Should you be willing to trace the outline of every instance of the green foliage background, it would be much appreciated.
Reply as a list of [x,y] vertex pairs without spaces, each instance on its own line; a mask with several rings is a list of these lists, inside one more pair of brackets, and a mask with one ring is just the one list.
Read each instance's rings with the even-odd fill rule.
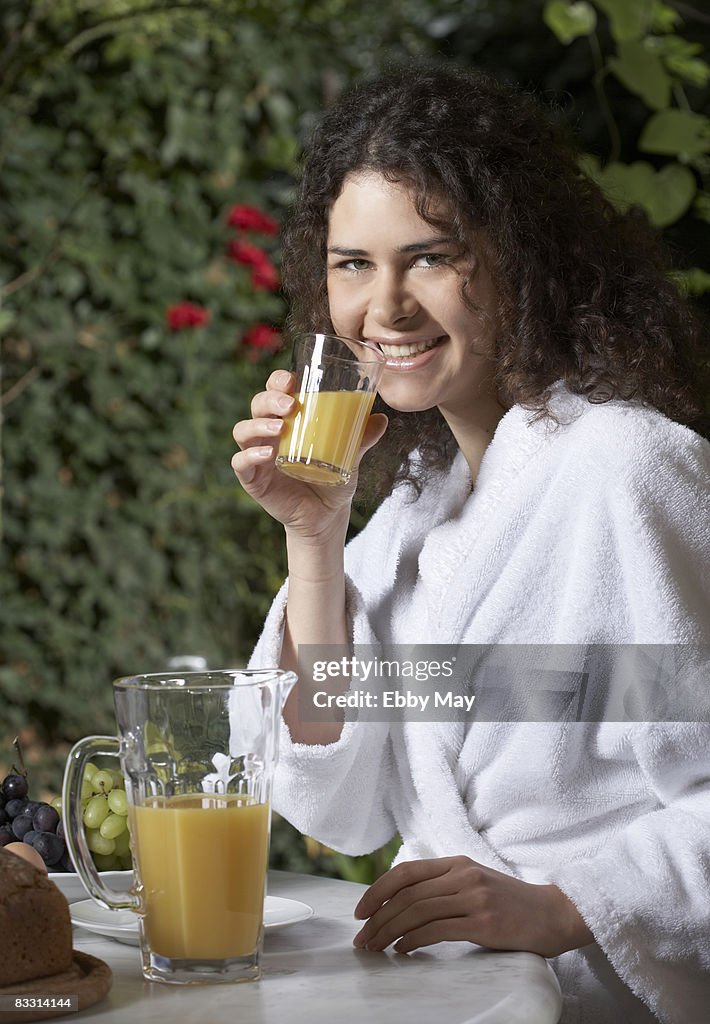
[[[9,742],[21,730],[47,754],[37,757],[39,782],[57,789],[62,753],[77,736],[112,729],[111,679],[121,674],[162,669],[171,656],[193,653],[220,667],[245,661],[285,569],[280,530],[238,489],[230,470],[232,424],[247,413],[250,398],[284,356],[254,355],[240,340],[254,322],[283,323],[285,304],[278,294],[253,289],[247,270],[227,259],[227,213],[234,203],[254,204],[281,220],[289,203],[301,143],[316,114],[350,79],[387,61],[421,55],[483,67],[541,92],[575,126],[591,155],[588,165],[621,204],[638,203],[678,251],[690,289],[700,294],[710,281],[702,249],[710,208],[707,184],[710,147],[706,21],[652,0],[535,4],[522,0],[404,0],[391,4],[339,0],[5,0],[0,15],[0,332],[2,339],[2,561],[0,576],[0,763],[10,761]],[[687,134],[642,153],[637,145],[651,115],[673,108],[693,117],[691,153]],[[198,303],[212,313],[208,326],[172,333],[165,326],[165,309],[182,299]],[[282,862],[299,864],[319,851],[296,852],[295,837],[286,831],[274,843]],[[331,859],[324,868],[363,878],[385,866]],[[662,193],[676,198],[659,218],[655,176],[670,162],[678,169],[661,181]],[[251,239],[278,261],[278,241],[255,235]],[[632,50],[617,27],[636,17]],[[648,171],[624,171],[642,157]]]

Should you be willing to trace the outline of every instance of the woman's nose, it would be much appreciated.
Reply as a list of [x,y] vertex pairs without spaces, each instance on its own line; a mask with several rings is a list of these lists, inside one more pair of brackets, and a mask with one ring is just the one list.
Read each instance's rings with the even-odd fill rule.
[[399,274],[384,272],[377,274],[369,304],[369,312],[372,319],[379,325],[385,327],[394,326],[412,318],[419,310],[418,301]]

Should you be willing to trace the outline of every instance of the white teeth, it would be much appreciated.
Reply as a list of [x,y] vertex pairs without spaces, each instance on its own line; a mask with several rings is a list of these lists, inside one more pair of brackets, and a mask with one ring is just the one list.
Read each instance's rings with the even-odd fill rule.
[[388,345],[380,342],[380,347],[383,353],[389,358],[399,358],[419,354],[436,346],[441,338],[437,338],[410,344]]

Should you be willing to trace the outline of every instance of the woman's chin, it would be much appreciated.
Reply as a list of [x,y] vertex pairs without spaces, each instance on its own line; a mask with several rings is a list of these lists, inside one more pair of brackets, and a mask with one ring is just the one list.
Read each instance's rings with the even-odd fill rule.
[[435,407],[437,402],[431,401],[417,400],[412,396],[401,396],[385,394],[382,390],[379,395],[389,408],[395,411],[403,413],[419,413],[427,411]]

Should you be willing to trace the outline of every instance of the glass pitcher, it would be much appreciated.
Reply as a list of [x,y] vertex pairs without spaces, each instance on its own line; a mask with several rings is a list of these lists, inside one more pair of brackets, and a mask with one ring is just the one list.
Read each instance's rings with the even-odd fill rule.
[[[113,684],[118,737],[92,736],[79,741],[70,752],[64,778],[63,799],[66,842],[80,877],[93,898],[107,908],[132,910],[138,914],[143,973],[148,980],[177,983],[232,982],[259,979],[270,824],[271,789],[277,760],[280,714],[296,675],[278,669],[261,670],[229,670],[141,675],[119,679]],[[86,763],[109,755],[118,756],[125,781],[135,883],[128,893],[107,888],[93,862],[84,832],[81,784]]]

